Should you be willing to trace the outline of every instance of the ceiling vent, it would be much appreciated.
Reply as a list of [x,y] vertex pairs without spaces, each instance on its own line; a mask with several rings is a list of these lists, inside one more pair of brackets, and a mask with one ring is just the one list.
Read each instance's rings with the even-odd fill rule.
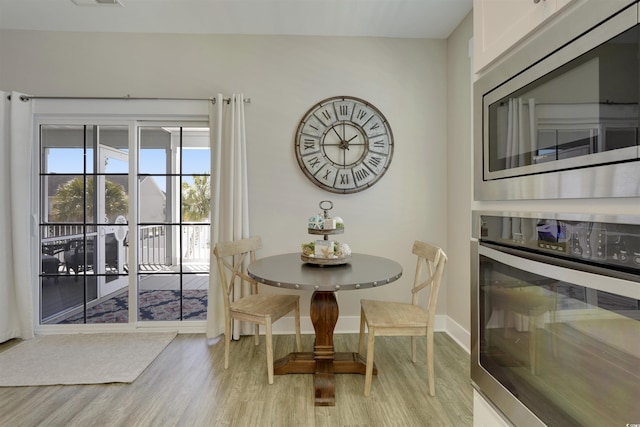
[[110,6],[123,7],[121,0],[70,0],[78,6]]

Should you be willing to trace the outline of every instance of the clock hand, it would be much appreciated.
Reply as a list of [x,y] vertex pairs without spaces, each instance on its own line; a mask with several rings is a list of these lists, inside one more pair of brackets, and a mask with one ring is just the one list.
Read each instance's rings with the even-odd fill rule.
[[340,144],[340,147],[344,149],[349,150],[349,142],[355,139],[358,135],[357,133],[356,135],[355,135],[349,139],[344,141]]
[[333,127],[331,128],[338,137],[341,143],[345,142],[344,141],[344,140],[340,135],[335,128],[336,127]]

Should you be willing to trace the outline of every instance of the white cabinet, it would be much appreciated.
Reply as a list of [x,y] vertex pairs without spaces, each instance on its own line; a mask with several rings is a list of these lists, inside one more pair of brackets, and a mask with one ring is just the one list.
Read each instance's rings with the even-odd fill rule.
[[504,415],[500,414],[497,409],[494,408],[493,405],[486,401],[485,398],[474,389],[473,392],[473,427],[509,427],[512,425],[507,421],[505,420]]
[[473,0],[474,49],[474,71],[478,72],[519,42],[541,25],[557,12],[569,4],[573,0]]
[[479,74],[488,71],[489,65],[496,64],[498,59],[515,54],[523,47],[535,39],[541,39],[542,50],[538,49],[529,52],[530,59],[538,59],[563,45],[569,41],[633,4],[639,0],[473,0],[474,49],[474,71]]

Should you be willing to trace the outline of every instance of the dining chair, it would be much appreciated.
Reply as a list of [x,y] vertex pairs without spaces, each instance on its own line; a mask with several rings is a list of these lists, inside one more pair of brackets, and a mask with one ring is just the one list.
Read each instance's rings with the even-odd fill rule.
[[[411,344],[412,362],[416,363],[416,336],[426,336],[428,386],[430,395],[435,396],[433,356],[433,340],[435,312],[439,288],[447,257],[440,248],[430,244],[415,240],[412,251],[417,257],[417,262],[412,293],[411,303],[392,302],[361,299],[361,310],[360,329],[358,349],[359,354],[363,354],[365,325],[368,330],[364,396],[370,396],[374,361],[374,342],[376,336],[411,336]],[[418,303],[419,292],[424,289],[430,289],[428,303],[426,312]],[[427,270],[423,271],[426,264]]]
[[[258,283],[246,274],[243,267],[244,262],[248,255],[251,262],[255,260],[255,251],[262,248],[261,237],[255,236],[235,241],[221,242],[217,243],[213,251],[216,257],[220,281],[222,288],[225,313],[225,353],[224,368],[228,369],[231,334],[231,322],[235,320],[255,323],[255,345],[259,345],[259,325],[264,325],[266,333],[266,348],[268,375],[268,383],[273,384],[274,369],[273,364],[272,323],[294,310],[295,318],[296,342],[297,351],[301,352],[300,318],[299,295],[267,294],[258,294]],[[234,286],[241,286],[244,281],[251,283],[251,294],[234,300]]]

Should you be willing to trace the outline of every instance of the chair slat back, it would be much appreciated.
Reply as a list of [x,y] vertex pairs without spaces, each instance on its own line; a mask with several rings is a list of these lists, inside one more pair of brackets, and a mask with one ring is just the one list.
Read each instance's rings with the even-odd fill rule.
[[244,270],[244,262],[248,254],[250,263],[255,260],[255,252],[262,247],[261,237],[257,236],[247,238],[235,241],[221,242],[217,243],[213,251],[217,261],[219,278],[224,295],[223,301],[226,309],[228,309],[235,285],[247,280],[252,286],[252,293],[257,293],[257,283],[246,274]]
[[[430,324],[433,324],[432,318],[435,316],[435,311],[441,279],[444,271],[444,267],[447,260],[446,254],[438,247],[428,243],[415,240],[412,251],[418,258],[417,260],[416,271],[412,293],[412,304],[418,304],[418,293],[425,288],[429,288],[428,314],[431,319]],[[427,267],[426,278],[422,280],[424,265]]]

